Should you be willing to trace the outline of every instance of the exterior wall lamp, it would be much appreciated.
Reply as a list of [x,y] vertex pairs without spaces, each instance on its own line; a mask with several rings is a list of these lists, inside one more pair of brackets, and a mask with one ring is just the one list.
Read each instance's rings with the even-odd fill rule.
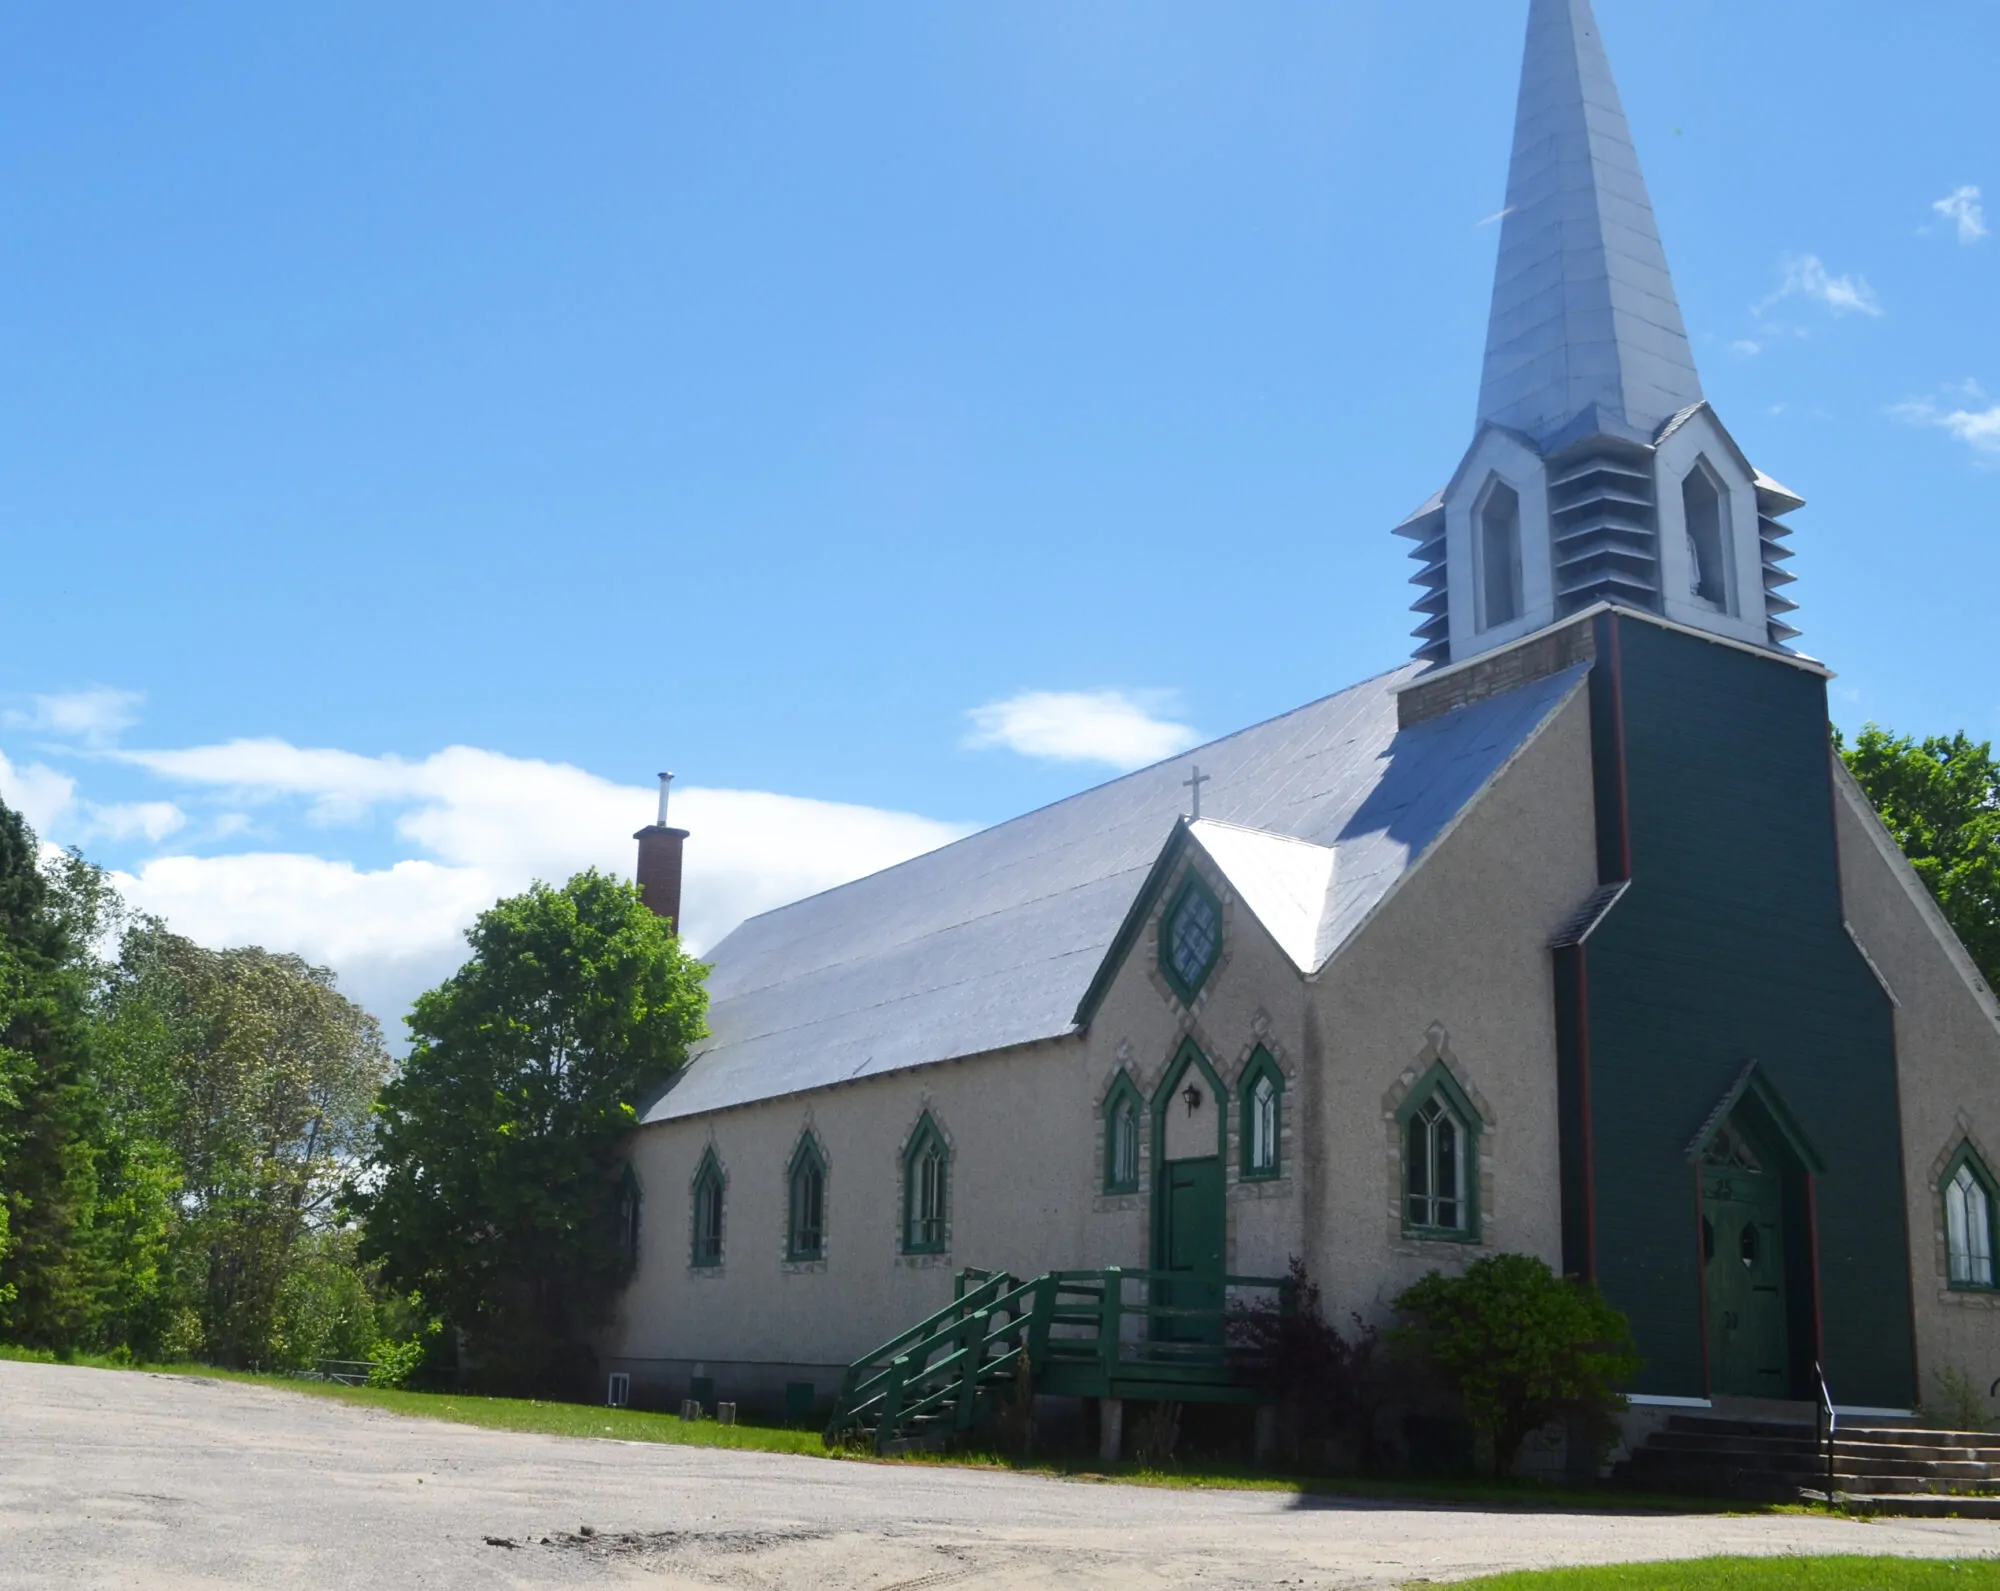
[[1183,1092],[1181,1097],[1186,1104],[1188,1114],[1190,1118],[1200,1106],[1203,1099],[1202,1091],[1191,1081]]

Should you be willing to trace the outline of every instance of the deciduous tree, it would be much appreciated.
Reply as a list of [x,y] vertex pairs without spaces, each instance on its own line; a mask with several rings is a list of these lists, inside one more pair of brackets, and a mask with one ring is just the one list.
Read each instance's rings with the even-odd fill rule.
[[1897,737],[1871,722],[1850,747],[1841,745],[1844,759],[1976,963],[1989,988],[2000,990],[2000,768],[1989,742],[1975,742],[1962,732],[1946,737]]
[[580,1389],[589,1341],[633,1263],[616,1218],[625,1169],[622,1150],[643,1103],[671,1078],[704,1028],[705,972],[630,886],[592,870],[559,889],[542,884],[493,906],[467,934],[472,956],[453,977],[418,1000],[410,1024],[416,1042],[398,1077],[384,1091],[377,1124],[372,1183],[357,1195],[366,1217],[366,1251],[384,1259],[388,1276],[465,1334],[478,1372],[491,1383],[552,1390]]

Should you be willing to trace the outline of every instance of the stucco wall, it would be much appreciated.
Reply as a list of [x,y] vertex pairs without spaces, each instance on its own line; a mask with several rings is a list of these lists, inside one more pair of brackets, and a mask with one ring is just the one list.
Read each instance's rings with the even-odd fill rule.
[[[1302,981],[1204,856],[1189,856],[1159,898],[1169,903],[1187,866],[1200,867],[1223,907],[1223,954],[1188,1011],[1158,972],[1156,923],[1149,925],[1108,990],[1089,1033],[640,1130],[632,1154],[642,1193],[640,1266],[604,1344],[605,1358],[653,1396],[679,1397],[690,1374],[714,1378],[718,1396],[770,1396],[786,1379],[809,1378],[831,1391],[828,1374],[950,1301],[952,1272],[966,1265],[1030,1275],[1049,1269],[1148,1265],[1150,1200],[1104,1193],[1103,1103],[1122,1069],[1150,1104],[1188,1035],[1200,1045],[1227,1092],[1220,1101],[1205,1081],[1197,1113],[1177,1102],[1162,1125],[1196,1152],[1215,1152],[1218,1110],[1227,1117],[1231,1271],[1278,1275],[1298,1245],[1293,1147]],[[950,1144],[947,1253],[902,1255],[903,1149],[927,1109]],[[1287,1075],[1278,1180],[1239,1183],[1235,1081],[1261,1042]],[[786,1262],[787,1167],[809,1126],[826,1157],[826,1259],[808,1265]],[[723,1263],[699,1269],[690,1263],[693,1179],[711,1145],[725,1175]],[[1141,1187],[1150,1189],[1157,1152],[1150,1121],[1141,1135]]]
[[[1159,1123],[1168,1157],[1224,1150],[1230,1273],[1278,1277],[1293,1254],[1305,1255],[1336,1309],[1375,1312],[1422,1272],[1504,1246],[1560,1258],[1555,1046],[1548,938],[1596,883],[1587,704],[1581,693],[1566,704],[1317,983],[1309,983],[1266,934],[1206,854],[1192,844],[1158,891],[1152,916],[1106,990],[1086,1034],[641,1130],[633,1154],[643,1193],[640,1268],[604,1345],[611,1367],[631,1370],[641,1395],[680,1397],[691,1374],[712,1376],[720,1397],[765,1395],[808,1373],[829,1394],[838,1368],[949,1301],[953,1270],[967,1265],[1031,1275],[1047,1269],[1150,1265],[1153,1178],[1161,1147],[1149,1109],[1141,1140],[1141,1194],[1104,1193],[1103,1103],[1122,1070],[1151,1107],[1190,1037],[1216,1073],[1191,1116],[1176,1077]],[[1482,1245],[1405,1242],[1398,1219],[1392,1095],[1439,1043],[1484,1113]],[[1190,867],[1199,870],[1223,908],[1223,952],[1190,1008],[1182,1005],[1158,967],[1159,917]],[[951,1143],[948,1253],[901,1255],[903,1147],[926,1108]],[[808,1125],[826,1157],[827,1258],[810,1266],[786,1263],[787,1167]],[[1243,1179],[1239,1082],[1260,1045],[1283,1072],[1279,1176]],[[726,1176],[723,1264],[710,1270],[690,1266],[691,1180],[711,1144]]]
[[[1457,1270],[1481,1255],[1504,1250],[1536,1254],[1560,1270],[1561,1246],[1555,1018],[1549,941],[1598,882],[1587,697],[1578,692],[1321,976],[1311,1003],[1308,1052],[1324,1053],[1323,1109],[1310,1134],[1322,1162],[1307,1244],[1331,1309],[1383,1320],[1396,1293],[1431,1269]],[[1480,1145],[1482,1225],[1478,1244],[1405,1240],[1399,1205],[1401,1151],[1393,1117],[1409,1090],[1441,1055],[1484,1116]]]
[[1836,758],[1837,820],[1843,899],[1850,927],[1896,999],[1895,1026],[1919,1382],[1924,1397],[1936,1396],[1935,1374],[1949,1367],[1965,1374],[1983,1391],[2000,1371],[2000,1293],[1953,1291],[1948,1285],[1939,1180],[1955,1150],[1969,1138],[1990,1168],[2000,1167],[2000,1028],[1990,991],[1985,991],[1914,872],[1903,863],[1860,788]]

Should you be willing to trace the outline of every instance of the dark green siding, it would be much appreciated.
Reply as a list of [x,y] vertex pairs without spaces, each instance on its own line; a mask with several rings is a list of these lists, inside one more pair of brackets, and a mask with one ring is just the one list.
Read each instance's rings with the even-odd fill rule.
[[[1828,1166],[1816,1182],[1820,1339],[1831,1385],[1842,1403],[1908,1407],[1914,1397],[1909,1283],[1891,1005],[1842,925],[1823,679],[1802,669],[1646,623],[1601,619],[1596,733],[1600,796],[1622,790],[1629,835],[1632,886],[1585,947],[1595,1272],[1608,1297],[1631,1315],[1646,1364],[1638,1385],[1647,1392],[1698,1396],[1705,1388],[1696,1177],[1686,1148],[1751,1059],[1760,1062]],[[1623,745],[1623,779],[1602,767]]]

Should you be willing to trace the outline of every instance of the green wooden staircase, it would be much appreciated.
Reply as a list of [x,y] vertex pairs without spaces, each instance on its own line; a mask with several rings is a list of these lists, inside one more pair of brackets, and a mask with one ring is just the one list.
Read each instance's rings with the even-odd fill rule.
[[966,1269],[955,1276],[953,1302],[858,1360],[848,1368],[826,1435],[829,1444],[858,1443],[884,1453],[939,1446],[978,1428],[1014,1397],[1024,1378],[1035,1393],[1070,1397],[1256,1404],[1271,1400],[1264,1360],[1228,1340],[1230,1306],[1261,1295],[1283,1309],[1292,1308],[1292,1286],[1287,1280],[1115,1269],[1050,1272],[1024,1281],[1007,1273]]

